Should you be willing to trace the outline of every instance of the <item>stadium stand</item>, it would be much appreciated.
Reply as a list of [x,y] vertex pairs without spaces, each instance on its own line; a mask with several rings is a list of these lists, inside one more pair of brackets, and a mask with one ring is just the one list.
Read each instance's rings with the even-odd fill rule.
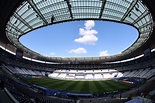
[[94,80],[92,79],[99,80],[108,79],[112,78],[116,77],[114,78],[121,77],[123,74],[122,73],[115,70],[110,70],[112,69],[107,70],[106,69],[102,70],[57,70],[55,71],[51,74],[49,74],[49,77],[55,78],[70,79],[81,79],[86,80],[84,79],[89,80]]
[[[46,73],[47,73],[49,77],[56,77],[61,74],[63,78],[65,77],[69,79],[76,79],[76,74],[80,75],[81,77],[81,74],[83,79],[88,79],[88,80],[93,78],[94,79],[100,79],[107,75],[107,76],[112,75],[112,77],[132,77],[144,78],[148,80],[148,79],[152,78],[155,74],[154,63],[155,63],[154,56],[154,52],[151,57],[148,59],[142,58],[136,59],[138,60],[131,61],[126,64],[124,63],[120,63],[120,68],[118,64],[116,67],[116,65],[107,69],[93,70],[79,70],[81,71],[74,69],[75,70],[65,69],[58,69],[53,71],[53,67],[48,67],[44,66],[40,67],[38,66],[36,70],[35,68],[32,63],[28,64],[25,65],[28,65],[24,67],[23,65],[25,61],[24,59],[23,63],[20,60],[20,63],[18,65],[18,66],[13,63],[15,62],[19,62],[18,60],[12,63],[12,61],[5,63],[2,64],[3,68],[4,67],[13,74],[18,75],[22,75],[45,76]],[[141,65],[144,61],[146,65]],[[117,70],[119,70],[120,74],[116,71]],[[105,73],[107,73],[106,75],[102,75]],[[123,68],[122,70],[122,64],[123,66],[124,64]],[[48,68],[47,71],[46,70],[46,68]],[[67,66],[66,66],[67,68],[69,67]],[[112,74],[109,73],[112,72]],[[17,97],[15,98],[19,98],[19,97]],[[7,58],[9,59],[8,56]],[[113,69],[116,68],[118,69]],[[136,61],[136,65],[135,63]],[[134,63],[134,67],[133,65]],[[54,67],[56,67],[55,65]],[[34,69],[32,68],[34,67]],[[20,99],[16,99],[18,100]],[[42,101],[44,101],[43,99]],[[33,69],[30,69],[31,68]],[[43,69],[40,69],[41,68]],[[117,73],[117,76],[116,75]]]
[[[12,74],[17,75],[22,75],[43,76],[45,77],[46,76],[42,74],[48,73],[48,76],[53,78],[54,77],[58,77],[59,75],[59,79],[65,78],[70,79],[85,79],[89,80],[94,79],[103,79],[104,77],[107,78],[118,78],[124,80],[124,79],[127,80],[127,78],[134,78],[132,77],[143,78],[148,79],[153,77],[155,73],[155,71],[154,67],[150,66],[152,67],[144,66],[147,68],[141,68],[139,64],[139,68],[141,69],[128,69],[122,70],[118,72],[117,70],[111,69],[93,70],[62,70],[64,69],[52,71],[47,71],[40,69],[31,69],[31,70],[27,68],[21,67],[23,66],[18,67],[14,65],[15,66],[11,66],[9,62],[9,66],[8,64],[2,64],[2,68],[3,67],[7,68],[4,70],[7,70],[11,72]],[[25,101],[24,99],[20,99],[22,98],[21,96],[17,96],[17,94],[13,94],[18,101]],[[128,65],[127,68],[133,68],[132,62],[131,65]],[[29,98],[28,101],[31,101],[31,98]],[[46,101],[44,99],[40,101]],[[143,60],[139,63],[140,65],[142,61],[143,62]],[[95,101],[97,100],[93,100],[91,101]],[[75,77],[78,76],[77,78]],[[9,92],[12,93],[14,92]],[[101,95],[104,96],[106,95]],[[10,87],[12,87],[11,85]],[[9,88],[8,90],[10,90]],[[33,98],[35,98],[34,96]]]

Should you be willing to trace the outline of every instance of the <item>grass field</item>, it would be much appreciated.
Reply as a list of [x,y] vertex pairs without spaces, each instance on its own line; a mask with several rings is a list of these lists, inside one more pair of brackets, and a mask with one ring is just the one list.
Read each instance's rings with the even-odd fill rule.
[[125,89],[130,88],[128,87],[132,84],[122,83],[124,82],[119,82],[112,80],[95,81],[80,81],[66,80],[62,80],[50,78],[25,78],[23,79],[27,81],[27,82],[42,86],[54,89],[61,90],[69,92],[73,92],[88,93],[94,93],[92,94],[102,93],[108,91],[106,92],[111,92],[113,91]]

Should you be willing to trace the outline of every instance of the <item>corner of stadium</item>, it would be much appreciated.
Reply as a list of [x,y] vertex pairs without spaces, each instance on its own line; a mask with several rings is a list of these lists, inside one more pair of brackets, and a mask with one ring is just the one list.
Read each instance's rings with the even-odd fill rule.
[[[155,26],[154,22],[155,16],[155,1],[151,0],[0,0],[0,103],[155,103],[155,32],[154,28]],[[59,23],[70,22],[81,20],[96,20],[122,23],[134,27],[139,33],[137,40],[129,47],[123,51],[121,53],[109,56],[91,57],[49,57],[38,53],[24,46],[19,40],[20,37],[34,30],[51,25],[51,26]]]

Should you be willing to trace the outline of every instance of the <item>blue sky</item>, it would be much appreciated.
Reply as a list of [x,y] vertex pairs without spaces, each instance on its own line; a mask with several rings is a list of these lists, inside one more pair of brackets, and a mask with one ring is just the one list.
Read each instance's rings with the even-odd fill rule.
[[67,57],[87,57],[94,56],[92,57],[99,56],[107,56],[116,54],[121,52],[127,48],[136,40],[138,36],[138,32],[137,31],[134,27],[128,25],[112,22],[104,21],[82,20],[84,21],[80,21],[66,22],[52,25],[41,28],[28,33],[20,38],[20,42],[24,45],[30,49],[46,56]]

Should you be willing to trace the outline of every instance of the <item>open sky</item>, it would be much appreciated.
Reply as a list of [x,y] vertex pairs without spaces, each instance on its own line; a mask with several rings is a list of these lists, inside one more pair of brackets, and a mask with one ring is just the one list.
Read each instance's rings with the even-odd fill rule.
[[66,22],[52,25],[41,28],[28,33],[20,38],[20,42],[25,46],[34,51],[46,56],[67,57],[84,57],[107,56],[117,54],[128,48],[136,40],[138,36],[138,32],[134,27],[124,24],[123,24],[112,22],[104,21],[85,20],[81,21]]

